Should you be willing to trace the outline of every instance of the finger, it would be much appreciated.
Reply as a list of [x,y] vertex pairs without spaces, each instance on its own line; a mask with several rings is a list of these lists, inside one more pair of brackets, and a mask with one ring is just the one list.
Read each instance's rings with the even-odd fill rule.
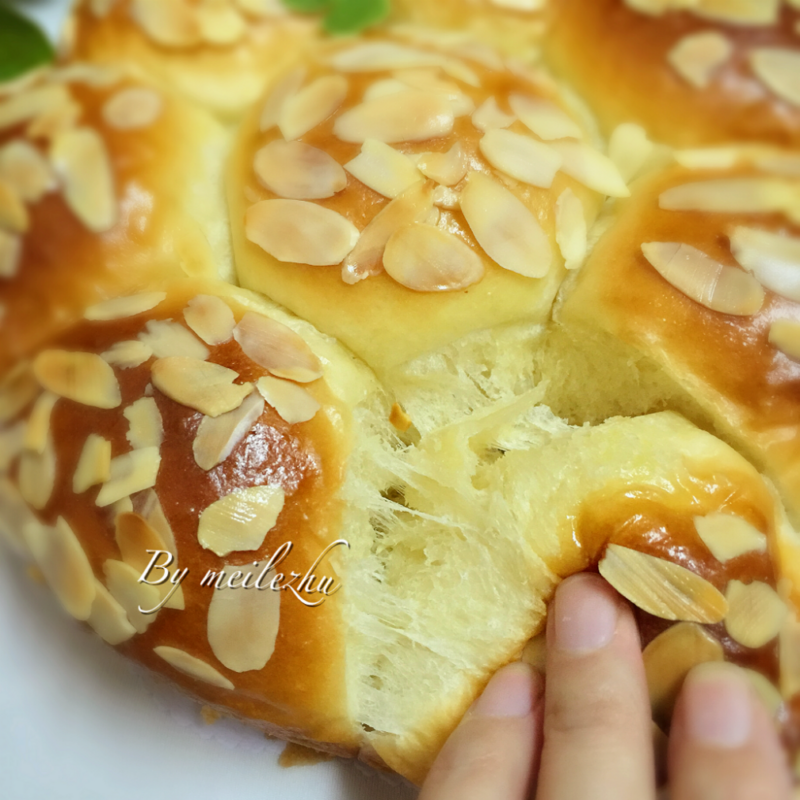
[[791,793],[789,772],[784,752],[768,713],[743,674],[733,665],[713,663],[697,667],[687,678],[673,716],[670,746],[670,770],[673,800],[789,800]]
[[558,588],[548,622],[548,649],[543,752],[537,800],[599,800],[603,798],[618,800],[650,800],[655,794],[650,710],[638,631],[630,609],[600,576],[582,574],[568,579]]
[[424,784],[418,800],[527,800],[541,747],[541,728],[543,681],[530,666],[521,662],[509,665],[498,671],[439,754]]

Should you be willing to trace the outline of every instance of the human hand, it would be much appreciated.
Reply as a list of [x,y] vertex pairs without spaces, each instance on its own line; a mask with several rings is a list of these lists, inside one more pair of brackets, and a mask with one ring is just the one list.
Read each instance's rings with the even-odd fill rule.
[[[581,574],[562,582],[549,613],[547,635],[547,683],[527,664],[516,663],[499,670],[442,749],[425,782],[419,800],[653,800],[656,796],[651,716],[638,631],[630,607],[598,576]],[[673,717],[668,759],[672,800],[790,800],[792,792],[787,762],[771,719],[746,679],[731,665],[713,664],[696,668],[686,680]]]

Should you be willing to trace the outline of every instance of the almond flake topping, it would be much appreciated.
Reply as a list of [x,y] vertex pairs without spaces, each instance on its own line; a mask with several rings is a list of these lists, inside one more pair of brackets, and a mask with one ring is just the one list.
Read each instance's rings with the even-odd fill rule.
[[198,540],[201,546],[212,551],[221,557],[235,551],[256,551],[263,543],[267,533],[274,528],[284,505],[285,494],[281,486],[258,486],[237,490],[215,502],[203,511],[199,519]]
[[195,11],[187,0],[171,0],[167,3],[162,0],[132,0],[130,10],[131,16],[149,38],[158,44],[167,47],[188,47],[198,44],[200,40],[199,26]]
[[254,392],[244,400],[239,408],[215,418],[205,416],[199,426],[193,444],[193,451],[196,463],[204,470],[208,471],[225,461],[239,444],[247,435],[264,412],[264,400]]
[[222,299],[211,295],[196,295],[188,304],[184,312],[184,318],[187,324],[207,345],[214,346],[222,344],[230,340],[236,323],[231,309]]
[[155,491],[151,489],[141,493],[137,497],[136,510],[158,533],[170,553],[177,558],[178,553],[173,531],[164,513],[161,504]]
[[295,140],[315,128],[338,110],[347,95],[349,86],[347,79],[339,75],[332,75],[319,78],[286,100],[279,115],[278,126],[285,140]]
[[568,175],[592,190],[611,197],[630,197],[630,192],[615,165],[608,157],[602,154],[589,145],[582,142],[560,142],[554,142],[550,145],[562,159],[561,170]]
[[114,598],[101,582],[95,579],[95,587],[96,593],[90,615],[86,621],[93,630],[108,644],[116,646],[130,639],[136,634],[136,630],[128,620],[125,610]]
[[446,186],[454,186],[462,181],[466,175],[468,166],[466,154],[460,142],[456,142],[447,153],[432,152],[423,154],[417,164],[418,171],[440,184]]
[[367,101],[409,90],[409,85],[395,78],[379,80],[371,84],[365,91],[362,97],[362,101]]
[[111,367],[97,354],[56,350],[47,350],[40,353],[36,358],[33,365],[34,374],[42,387],[62,397],[84,405],[104,409],[118,408],[121,403],[121,395],[118,381]]
[[452,107],[447,97],[437,93],[410,90],[405,92],[365,102],[343,113],[334,123],[334,135],[345,142],[362,143],[369,139],[376,139],[387,144],[410,141],[424,141],[452,133],[455,118]]
[[96,501],[97,506],[103,508],[111,505],[140,491],[152,488],[155,484],[161,461],[159,447],[146,447],[114,458],[111,463],[109,479],[102,485]]
[[455,116],[459,117],[471,114],[475,111],[475,105],[473,100],[461,90],[459,86],[451,81],[442,80],[438,75],[438,69],[410,69],[396,72],[395,75],[400,82],[413,89],[436,92],[445,95],[450,102]]
[[48,162],[38,149],[25,140],[14,140],[5,145],[0,151],[0,177],[16,190],[19,197],[27,203],[36,203],[48,192],[56,188],[56,180]]
[[124,562],[132,567],[139,575],[143,574],[152,557],[148,550],[167,550],[166,546],[159,533],[139,515],[134,513],[124,513],[117,516],[115,523],[115,538]]
[[422,179],[422,175],[412,161],[404,155],[390,146],[374,139],[367,139],[362,146],[361,153],[345,165],[345,169],[365,185],[387,198],[393,199]]
[[797,186],[789,181],[765,178],[729,178],[689,183],[673,187],[664,191],[659,198],[660,208],[667,210],[692,211],[702,211],[718,213],[769,213],[778,212],[797,213]]
[[262,133],[270,130],[277,125],[287,100],[298,92],[306,77],[306,68],[299,67],[290,71],[280,78],[271,90],[266,100],[260,117],[259,126]]
[[401,227],[416,222],[424,222],[433,208],[431,190],[429,186],[420,181],[388,204],[364,229],[356,246],[343,262],[342,278],[345,283],[352,285],[371,276],[377,275],[384,271],[382,261],[386,244],[391,236]]
[[489,256],[501,267],[527,277],[540,278],[547,274],[552,264],[553,256],[549,239],[531,210],[508,189],[484,173],[472,172],[461,195],[461,209],[476,239]]
[[4,228],[13,233],[24,233],[29,229],[30,221],[28,211],[16,189],[8,182],[0,176],[0,231]]
[[617,126],[612,133],[609,142],[608,155],[617,168],[624,181],[628,182],[637,177],[653,154],[655,146],[648,138],[646,132],[642,126],[631,123],[624,123]]
[[588,248],[588,229],[583,204],[569,187],[562,192],[556,203],[556,239],[564,259],[566,269],[571,270],[580,267],[586,256]]
[[26,543],[37,565],[62,606],[73,618],[84,621],[89,618],[96,593],[94,577],[91,566],[82,546],[70,527],[63,518],[59,518],[53,528],[36,523],[29,523],[24,532]]
[[767,539],[765,535],[741,517],[723,513],[713,512],[704,517],[696,516],[694,520],[696,529],[701,539],[718,561],[725,563],[742,555],[753,552],[764,553],[767,548]]
[[205,3],[196,9],[197,21],[201,37],[205,42],[215,45],[232,45],[239,41],[245,36],[247,29],[246,23],[242,16],[237,9],[223,3]]
[[26,423],[19,422],[13,426],[0,428],[0,473],[4,473],[8,471],[14,461],[23,451],[25,445]]
[[786,319],[773,321],[769,335],[769,342],[780,351],[789,357],[800,362],[800,322]]
[[35,88],[13,95],[7,99],[0,101],[0,130],[4,130],[35,119],[55,108],[63,107],[71,102],[70,94],[63,85],[48,85]]
[[123,297],[113,298],[90,307],[84,313],[85,319],[92,321],[107,321],[131,317],[148,311],[160,304],[167,297],[165,292],[149,292]]
[[518,11],[538,11],[544,9],[546,0],[490,0],[491,4],[500,8]]
[[342,72],[375,72],[413,68],[442,66],[446,60],[442,55],[427,52],[388,42],[368,42],[336,53],[330,60],[330,65],[335,69]]
[[124,410],[123,414],[129,425],[129,430],[126,438],[134,450],[149,447],[160,447],[163,440],[163,426],[162,419],[155,400],[151,397],[142,397]]
[[55,485],[57,467],[55,450],[51,439],[49,437],[42,453],[36,453],[29,451],[24,452],[19,460],[18,481],[20,494],[30,506],[36,510],[43,510],[50,501]]
[[158,587],[139,582],[141,573],[129,565],[121,561],[110,559],[104,563],[103,568],[109,592],[117,603],[125,610],[129,622],[139,634],[145,633],[148,628],[157,618],[157,613],[147,615],[138,610],[141,608],[148,611],[158,606],[161,599],[161,594]]
[[234,331],[234,337],[246,355],[257,364],[269,370],[273,375],[302,383],[309,383],[323,376],[323,371],[321,363],[304,339],[285,325],[264,315],[253,312],[246,312]]
[[458,291],[479,282],[484,274],[484,267],[481,259],[471,248],[455,235],[423,223],[413,223],[397,230],[387,242],[383,259],[385,271],[396,281],[407,288],[422,292]]
[[514,93],[509,96],[509,104],[514,114],[519,118],[521,122],[540,138],[546,141],[568,138],[582,139],[583,133],[579,125],[562,109],[552,101],[520,94]]
[[756,581],[747,585],[737,580],[732,580],[728,585],[726,596],[729,606],[729,611],[725,620],[725,627],[730,636],[742,646],[754,649],[762,647],[779,635],[787,615],[787,608],[776,592],[768,584]]
[[152,89],[143,87],[133,87],[120,90],[107,100],[102,109],[103,118],[109,126],[118,130],[138,130],[148,127],[157,121],[163,111],[163,101],[160,95]]
[[179,323],[171,320],[149,320],[137,339],[148,348],[156,358],[174,357],[178,356],[201,360],[207,359],[210,353],[207,347],[200,342],[189,330]]
[[731,247],[733,254],[739,264],[753,274],[764,287],[794,302],[800,302],[800,238],[793,237],[764,230],[737,226],[732,231],[730,235]]
[[452,210],[460,208],[460,193],[449,187],[440,185],[435,188],[432,195],[433,204],[438,207],[433,210],[432,217],[436,217],[433,222],[431,219],[419,221],[426,221],[430,224],[438,224],[438,218],[439,209],[443,208]]
[[129,369],[139,366],[151,358],[153,354],[152,349],[144,343],[136,340],[116,342],[109,350],[101,354],[101,358],[113,367],[115,366],[121,369]]
[[6,423],[15,417],[38,396],[40,387],[28,363],[19,363],[0,379],[0,423]]
[[721,643],[698,624],[689,622],[681,622],[669,628],[651,641],[643,651],[643,656],[651,706],[656,723],[663,725],[671,719],[674,706],[685,678],[694,667],[704,663],[724,661],[724,653]]
[[186,357],[167,357],[154,362],[152,369],[153,386],[174,401],[208,416],[217,417],[238,408],[242,402],[253,390],[252,384],[237,385],[233,382],[240,376],[237,372],[217,364]]
[[488,131],[480,141],[480,150],[492,166],[509,176],[526,183],[543,188],[548,188],[552,185],[555,175],[562,166],[562,157],[550,145],[542,143],[527,136],[500,129],[493,129]]
[[24,535],[24,531],[29,524],[39,524],[36,518],[16,487],[6,478],[0,475],[0,541],[5,541],[12,551],[23,557],[31,557]]
[[216,658],[227,668],[239,673],[263,669],[274,652],[280,621],[280,593],[271,589],[268,582],[262,580],[263,589],[255,588],[255,582],[265,568],[266,563],[245,565],[236,569],[252,588],[214,590],[208,612],[207,633],[210,646]]
[[257,382],[256,387],[262,396],[277,412],[282,419],[291,425],[308,421],[314,417],[321,407],[317,400],[305,389],[293,383],[280,379],[268,377],[263,377]]
[[111,162],[103,140],[95,131],[89,128],[76,128],[59,133],[53,140],[50,154],[53,165],[63,184],[64,197],[68,206],[83,224],[92,232],[102,233],[111,229],[117,221],[117,206]]
[[73,478],[73,493],[81,494],[93,486],[104,483],[110,479],[112,454],[111,442],[96,434],[90,434],[84,444]]
[[710,583],[687,569],[671,562],[615,544],[610,544],[603,559],[599,563],[599,572],[614,588],[639,608],[662,619],[714,624],[723,620],[728,610],[728,603],[723,595]]
[[502,129],[507,128],[516,121],[516,117],[512,114],[507,114],[500,109],[494,97],[489,97],[474,113],[471,118],[474,126],[485,133],[493,129]]
[[322,150],[300,142],[275,140],[259,150],[256,154],[254,162],[254,170],[261,184],[279,196],[287,199],[308,200],[330,198],[347,187],[347,177],[345,171],[332,157]]
[[758,281],[747,273],[736,268],[722,265],[699,250],[686,244],[653,242],[642,245],[642,251],[649,262],[667,282],[691,299],[709,309],[721,313],[742,316],[750,316],[758,313],[763,306],[765,295]]
[[[737,25],[770,26],[777,24],[780,11],[780,0],[695,0],[696,6],[691,9],[696,15],[730,24]],[[674,5],[681,3],[686,4],[686,0],[670,0]]]
[[0,279],[10,279],[16,276],[18,272],[21,259],[22,249],[22,240],[20,236],[0,229]]
[[179,649],[165,646],[154,647],[154,653],[164,660],[177,670],[199,681],[224,689],[232,691],[235,687],[233,683],[218,671],[205,662]]
[[766,47],[753,49],[750,54],[750,62],[754,72],[771,90],[781,98],[796,106],[800,106],[800,52],[792,49]]
[[745,668],[740,668],[743,674],[748,680],[766,709],[771,718],[775,718],[783,704],[783,700],[778,690],[769,679],[761,673],[751,669]]
[[733,54],[734,46],[727,37],[715,30],[684,36],[671,50],[666,57],[677,73],[695,88],[702,89],[709,85],[715,73]]
[[248,240],[256,244],[277,260],[286,263],[296,263],[317,266],[327,266],[339,264],[355,246],[359,237],[358,229],[341,214],[313,203],[304,201],[275,199],[259,201],[246,211],[246,235]]
[[24,443],[25,449],[41,454],[45,449],[50,433],[50,422],[53,409],[59,399],[58,395],[45,391],[37,400],[32,410],[27,423]]

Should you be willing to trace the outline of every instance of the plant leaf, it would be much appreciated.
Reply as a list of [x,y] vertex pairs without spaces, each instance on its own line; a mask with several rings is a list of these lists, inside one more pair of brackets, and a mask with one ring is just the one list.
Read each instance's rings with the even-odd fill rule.
[[304,13],[310,13],[323,11],[329,8],[331,0],[282,0],[285,6],[294,11]]
[[52,46],[43,33],[33,22],[4,5],[0,5],[0,81],[6,81],[22,75],[37,66],[52,61],[54,54]]
[[324,23],[326,31],[333,34],[350,34],[355,33],[380,22],[388,16],[390,9],[390,0],[331,0],[331,9]]

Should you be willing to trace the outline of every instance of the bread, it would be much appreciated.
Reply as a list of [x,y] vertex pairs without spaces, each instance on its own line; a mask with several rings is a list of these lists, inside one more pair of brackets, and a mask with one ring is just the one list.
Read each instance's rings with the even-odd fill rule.
[[[512,659],[537,657],[549,601],[561,579],[597,568],[637,609],[655,721],[666,731],[689,651],[700,661],[724,658],[749,669],[794,751],[800,696],[800,586],[797,302],[800,177],[796,117],[775,113],[782,133],[754,143],[736,129],[734,144],[708,150],[706,122],[689,117],[677,139],[637,112],[650,98],[626,81],[628,117],[605,116],[606,95],[575,78],[586,52],[561,43],[583,32],[570,1],[526,12],[467,2],[460,26],[450,25],[457,5],[396,4],[391,24],[354,39],[330,41],[307,19],[247,20],[236,45],[193,45],[179,52],[147,42],[127,2],[79,5],[71,22],[72,52],[97,63],[70,61],[8,89],[0,107],[0,148],[25,134],[21,125],[2,125],[3,111],[68,78],[83,117],[57,117],[58,132],[95,128],[112,158],[115,223],[97,232],[76,220],[61,182],[44,198],[14,199],[35,221],[27,231],[0,213],[0,233],[21,246],[24,260],[0,285],[7,334],[0,369],[0,536],[39,568],[66,611],[124,652],[214,707],[285,739],[423,780],[441,745],[494,672]],[[163,110],[147,125],[120,133],[96,113],[133,86]],[[262,26],[298,24],[314,43],[268,57],[250,46]],[[156,552],[185,574],[177,589],[138,582]],[[205,575],[239,570],[276,589],[214,588]],[[659,31],[685,23],[684,11],[655,17],[619,4],[619,14]],[[206,75],[211,54],[226,107],[186,87]],[[513,18],[531,22],[517,41],[501,35],[510,59],[486,48]],[[148,192],[151,214],[140,223],[129,216],[130,201]],[[530,63],[542,33],[549,32],[546,62]],[[58,241],[61,260],[34,245]],[[240,57],[249,65],[240,83],[232,66]],[[733,110],[737,99],[717,91],[718,102]],[[551,63],[575,84],[552,78]],[[195,5],[174,4],[195,19]]]

